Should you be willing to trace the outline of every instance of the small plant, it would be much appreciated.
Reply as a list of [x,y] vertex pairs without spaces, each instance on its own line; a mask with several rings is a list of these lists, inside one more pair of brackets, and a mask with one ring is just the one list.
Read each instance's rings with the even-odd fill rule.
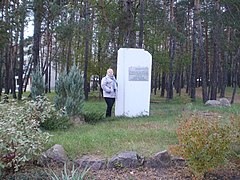
[[79,171],[79,169],[75,169],[75,167],[73,164],[72,169],[71,171],[67,169],[67,165],[65,164],[64,163],[64,167],[62,171],[61,170],[61,175],[59,175],[55,172],[52,170],[51,169],[49,173],[48,173],[51,179],[54,180],[84,180],[90,168],[86,168],[82,171],[83,172]]
[[12,104],[10,103],[2,105],[0,103],[0,138],[0,168],[10,168],[16,171],[26,162],[30,160],[41,153],[44,148],[44,146],[48,141],[50,136],[48,133],[40,131],[39,126],[40,122],[44,122],[45,118],[48,117],[47,112],[45,112],[45,108],[43,106],[39,106],[39,102],[35,101],[24,103],[20,106],[16,104]]
[[99,122],[104,119],[104,113],[100,112],[84,112],[84,114],[83,114],[85,122],[89,123],[90,124],[97,124],[95,123]]
[[1,103],[9,103],[9,99],[8,94],[4,94],[2,99],[3,99]]
[[179,143],[180,145],[170,146],[170,152],[186,159],[189,166],[192,170],[196,177],[201,177],[207,172],[212,169],[213,169],[226,162],[228,153],[230,152],[230,145],[232,141],[231,128],[231,124],[221,124],[219,117],[214,117],[210,118],[194,114],[195,115],[189,116],[183,116],[184,120],[180,122],[179,129],[178,127],[177,132]]
[[55,88],[56,95],[55,100],[55,106],[58,110],[64,107],[66,108],[66,111],[68,115],[72,116],[81,115],[84,101],[83,81],[83,79],[82,74],[81,74],[79,69],[75,66],[73,66],[68,74],[65,72],[61,75],[56,83]]
[[33,72],[32,76],[32,80],[31,95],[31,96],[34,100],[37,96],[45,94],[44,93],[45,86],[44,84],[42,75],[39,68],[37,67],[35,72]]
[[33,117],[38,120],[40,124],[40,127],[46,130],[66,129],[70,127],[72,124],[70,121],[70,119],[66,114],[64,109],[60,109],[59,111],[56,110],[54,106],[49,100],[47,97],[43,96],[37,96],[33,102],[32,100],[32,105],[30,105],[31,111],[34,111],[35,113],[31,115],[36,117]]

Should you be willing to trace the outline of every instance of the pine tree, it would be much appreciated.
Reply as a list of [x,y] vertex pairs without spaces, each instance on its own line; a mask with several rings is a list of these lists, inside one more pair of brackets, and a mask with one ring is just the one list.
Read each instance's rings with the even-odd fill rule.
[[59,78],[56,83],[55,88],[56,95],[55,100],[55,105],[57,109],[60,109],[65,107],[66,109],[67,114],[71,116],[79,115],[81,114],[84,101],[84,93],[83,84],[84,82],[82,74],[81,74],[79,69],[74,65],[71,69],[69,73],[65,72],[61,75],[60,74]]
[[33,72],[32,76],[32,80],[31,95],[31,96],[34,100],[37,96],[42,95],[44,94],[44,90],[45,88],[43,78],[41,73],[38,67],[35,72]]

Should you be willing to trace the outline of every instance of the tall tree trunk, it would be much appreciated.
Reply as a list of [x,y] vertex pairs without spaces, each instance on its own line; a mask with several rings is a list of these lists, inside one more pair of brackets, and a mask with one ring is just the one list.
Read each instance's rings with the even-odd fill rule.
[[[103,68],[102,55],[102,46],[101,37],[98,37],[98,49],[97,58],[99,66],[99,73],[98,71],[99,75],[99,82],[98,82],[100,86],[103,72]],[[102,88],[99,88],[99,99],[103,98],[102,97],[102,95],[103,91]]]
[[222,60],[223,62],[222,61],[221,75],[220,73],[221,78],[220,93],[220,98],[226,97],[225,96],[225,90],[227,82],[227,60],[228,56],[227,52],[224,52],[222,56]]
[[[191,9],[190,5],[188,5],[187,12],[187,21],[186,26],[187,24],[186,33],[186,37],[187,37],[185,45],[186,53],[189,54],[190,54],[190,48],[191,50],[190,46],[191,42],[190,36],[191,38],[191,32],[192,26],[190,20],[190,13]],[[190,79],[191,73],[191,66],[189,63],[186,67],[185,71],[186,77],[186,93],[190,95],[190,91],[191,77]]]
[[51,93],[51,83],[52,69],[52,62],[50,57],[49,67],[48,71],[49,69],[48,82],[48,92]]
[[234,78],[233,82],[234,86],[232,95],[231,102],[229,103],[233,104],[234,102],[236,92],[237,86],[238,77],[239,67],[240,50],[240,48],[239,46],[238,51],[236,55],[236,57],[234,57],[234,68],[235,66],[234,71],[234,75],[233,80]]
[[[14,29],[14,34],[15,34],[14,38],[13,53],[12,63],[11,67],[12,65],[11,72],[12,70],[11,75],[12,75],[11,78],[12,79],[11,84],[11,92],[13,96],[14,100],[15,99],[17,98],[16,91],[16,77],[15,79],[16,73],[16,63],[17,63],[19,47],[18,48],[19,32],[19,18],[21,17],[18,16],[14,17],[14,18],[16,26]],[[19,8],[19,0],[16,0],[14,3],[13,8],[13,12],[15,12],[17,8],[18,10]]]
[[158,76],[158,90],[162,89],[161,88],[161,73],[159,71]]
[[[12,74],[11,72],[12,76],[12,80],[11,91],[14,99],[18,98],[17,97],[16,92],[16,81],[15,76],[16,70],[17,56],[18,50],[18,46],[16,45],[13,49],[13,53],[12,66],[12,70],[11,68]],[[15,44],[19,43],[18,42],[18,36],[19,32],[15,32],[16,34]],[[18,27],[17,29],[19,29]]]
[[[220,94],[221,99],[223,97],[225,97],[225,89],[228,84],[228,77],[229,73],[228,73],[230,68],[227,68],[228,63],[230,58],[229,58],[230,56],[228,52],[226,51],[225,50],[223,56],[222,60],[223,58],[223,62],[222,71],[223,71],[222,75],[222,79],[223,83],[221,87]],[[229,50],[231,34],[231,29],[229,26],[227,29],[227,41],[228,47],[227,47]]]
[[33,67],[34,71],[35,71],[40,62],[39,59],[40,42],[41,40],[41,28],[42,16],[43,0],[34,0],[33,3],[34,21],[34,25],[33,42],[33,53],[32,51],[33,57]]
[[23,76],[24,72],[23,68],[24,64],[24,26],[25,26],[24,22],[26,14],[25,12],[25,8],[26,0],[23,0],[22,3],[22,7],[24,11],[21,16],[20,19],[20,33],[19,50],[19,54],[20,58],[19,65],[18,77],[19,83],[18,81],[19,86],[18,91],[18,100],[21,100],[22,99],[23,89]]
[[27,87],[30,76],[32,69],[33,68],[31,68],[33,64],[32,57],[32,55],[28,63],[27,68],[24,73],[24,77],[23,75],[24,78],[23,83],[25,83],[24,88],[24,92],[26,92]]
[[[11,65],[10,60],[11,60],[10,55],[11,54],[10,51],[11,48],[10,48],[12,44],[11,41],[11,37],[9,37],[8,40],[9,40],[7,44],[6,43],[5,52],[5,74],[4,89],[5,91],[4,92],[5,94],[9,94],[10,90],[10,63]],[[9,10],[9,1],[6,1],[5,4],[5,18],[6,24],[10,24]]]
[[10,83],[9,84],[10,80],[10,45],[8,44],[5,49],[5,64],[4,62],[5,66],[5,78],[4,87],[5,91],[4,92],[5,94],[9,94],[10,90],[10,85],[9,87]]
[[50,84],[49,79],[49,68],[50,64],[49,62],[50,56],[50,52],[51,36],[49,30],[50,32],[50,26],[49,26],[50,24],[49,19],[47,22],[46,33],[47,49],[45,61],[45,67],[44,71],[45,79],[45,93],[48,93],[49,89],[48,90],[49,86],[48,84]]
[[180,94],[181,84],[181,78],[180,73],[178,70],[175,74],[174,86],[177,94]]
[[[117,43],[117,47],[118,49],[122,47],[123,47],[124,43],[124,40],[125,36],[124,38],[125,27],[122,25],[125,20],[124,21],[122,17],[120,18],[119,19],[118,25],[119,23],[118,30],[119,28],[118,32]],[[118,1],[118,3],[119,9],[123,9],[124,5],[124,4],[123,0],[122,0]]]
[[138,48],[143,48],[143,39],[144,25],[144,0],[140,0],[140,14],[139,27],[140,25],[139,34],[139,39]]
[[[206,75],[207,83],[207,87],[209,87],[209,45],[208,30],[208,23],[206,20],[205,27],[205,50],[206,64]],[[208,95],[207,100],[209,97]]]
[[[70,69],[72,64],[72,45],[73,33],[71,32],[69,36],[69,39],[67,41],[67,50],[66,65],[66,70],[68,73]],[[71,20],[72,22],[74,18],[73,19],[73,14],[71,15],[72,17],[71,16],[70,21],[72,24]],[[89,32],[87,32],[89,30],[86,30],[86,31],[87,35]],[[87,18],[86,21],[88,21]],[[86,16],[88,16],[87,14]]]
[[[193,25],[193,30],[192,41],[193,45],[192,50],[192,59],[191,76],[191,87],[190,96],[192,101],[195,101],[196,99],[196,60],[197,62],[196,49],[197,45],[196,38],[196,8],[194,8],[194,12]],[[196,4],[196,0],[195,0],[195,4]]]
[[219,21],[219,11],[220,7],[219,0],[216,0],[215,3],[216,15],[215,19],[216,18],[214,27],[213,32],[213,39],[214,51],[213,64],[211,74],[211,95],[210,99],[212,100],[216,100],[217,99],[217,95],[218,79],[218,70],[219,66],[220,52],[220,48],[219,39],[218,39],[220,34],[219,29],[220,31]]
[[156,68],[155,70],[155,71],[154,75],[155,73],[154,80],[154,95],[158,94],[157,93],[157,87],[158,73],[156,72]]
[[[168,84],[167,99],[169,100],[173,99],[173,67],[175,52],[175,40],[172,34],[170,34],[169,53],[170,60],[169,65],[169,75]],[[173,25],[174,21],[173,23],[174,17],[174,10],[173,6],[174,4],[174,0],[171,0],[170,3],[170,21]]]
[[201,65],[201,72],[202,90],[202,98],[204,104],[208,99],[207,90],[207,84],[206,69],[207,69],[206,65],[206,61],[204,51],[203,37],[203,33],[201,21],[200,14],[200,0],[195,0],[196,15],[196,19],[197,23],[199,38],[198,36],[199,44],[200,57]]
[[160,96],[163,97],[164,97],[165,91],[166,87],[165,89],[166,83],[166,73],[164,72],[162,72],[162,81],[161,92]]
[[126,45],[129,48],[135,47],[134,42],[134,36],[133,31],[134,21],[133,4],[134,1],[132,0],[127,0],[125,1],[127,20],[127,30],[125,39]]
[[0,52],[0,100],[1,100],[3,85],[3,55],[1,50]]
[[[50,37],[51,41],[50,39],[50,49],[49,58],[50,56],[49,61],[49,73],[48,78],[49,76],[48,83],[48,92],[51,93],[51,81],[52,77],[51,79],[52,73],[52,57],[53,59],[52,54],[53,47],[52,38],[52,34]],[[55,73],[57,74],[57,66],[56,69]]]
[[88,100],[88,91],[89,93],[88,78],[87,73],[88,69],[88,65],[89,51],[89,31],[88,33],[89,21],[88,23],[89,19],[88,0],[86,0],[85,3],[85,19],[86,23],[85,26],[86,30],[85,43],[85,48],[84,65],[84,90],[85,100]]

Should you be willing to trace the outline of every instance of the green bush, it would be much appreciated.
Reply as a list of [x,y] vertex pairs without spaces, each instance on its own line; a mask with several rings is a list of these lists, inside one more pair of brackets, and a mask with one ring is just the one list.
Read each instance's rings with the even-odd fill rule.
[[[42,114],[44,121],[36,117],[36,119],[39,119],[40,125],[40,127],[46,130],[66,129],[72,125],[71,121],[70,123],[70,119],[66,114],[66,113],[64,109],[57,111],[53,104],[51,103],[47,97],[43,96],[37,96],[35,100],[34,102],[33,100],[34,105],[32,110],[35,111],[35,115],[37,115]],[[42,113],[43,112],[45,113]]]
[[72,124],[68,116],[62,116],[55,113],[51,117],[46,119],[42,124],[41,122],[41,128],[45,129],[46,130],[60,130],[67,129],[71,126],[72,126],[73,122]]
[[52,104],[47,97],[43,96],[36,96],[35,99],[30,102],[27,102],[25,103],[29,105],[28,112],[30,117],[38,121],[39,124],[43,123],[46,119],[51,118],[52,114],[56,112],[54,105],[52,105]]
[[82,114],[82,110],[84,101],[83,78],[82,74],[81,74],[79,69],[75,66],[73,66],[68,74],[65,72],[59,76],[59,78],[56,83],[55,85],[55,89],[56,95],[54,102],[55,102],[55,106],[58,110],[64,108],[66,109],[67,114],[71,116],[80,115]]
[[233,139],[232,136],[232,128],[230,124],[225,123],[223,124],[218,117],[205,117],[198,114],[188,116],[184,116],[177,130],[178,139],[179,141],[179,145],[170,146],[170,152],[186,159],[189,166],[197,177],[200,177],[210,170],[215,168],[224,163],[227,162],[227,156],[230,152],[230,145]]
[[34,100],[37,96],[42,95],[44,94],[45,87],[42,75],[38,67],[35,72],[32,73],[32,81],[31,92],[31,96]]
[[25,164],[25,163],[41,153],[44,148],[44,146],[48,141],[50,136],[47,132],[42,132],[39,127],[41,122],[43,122],[48,117],[47,110],[48,108],[44,106],[46,105],[40,106],[40,104],[45,104],[41,101],[33,101],[24,103],[20,106],[17,104],[10,104],[12,103],[4,104],[0,104],[0,138],[0,168],[10,168],[18,171],[19,167]]
[[85,122],[89,123],[90,124],[94,124],[98,122],[99,122],[104,119],[104,113],[100,112],[84,112],[83,114]]

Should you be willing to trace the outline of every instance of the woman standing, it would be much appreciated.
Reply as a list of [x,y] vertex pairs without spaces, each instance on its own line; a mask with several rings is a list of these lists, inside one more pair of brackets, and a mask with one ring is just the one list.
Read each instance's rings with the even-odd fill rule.
[[106,116],[107,117],[111,117],[112,109],[113,106],[115,102],[117,87],[117,83],[112,69],[108,69],[107,72],[106,76],[102,78],[101,85],[101,86],[103,90],[103,96],[105,100],[107,105]]

